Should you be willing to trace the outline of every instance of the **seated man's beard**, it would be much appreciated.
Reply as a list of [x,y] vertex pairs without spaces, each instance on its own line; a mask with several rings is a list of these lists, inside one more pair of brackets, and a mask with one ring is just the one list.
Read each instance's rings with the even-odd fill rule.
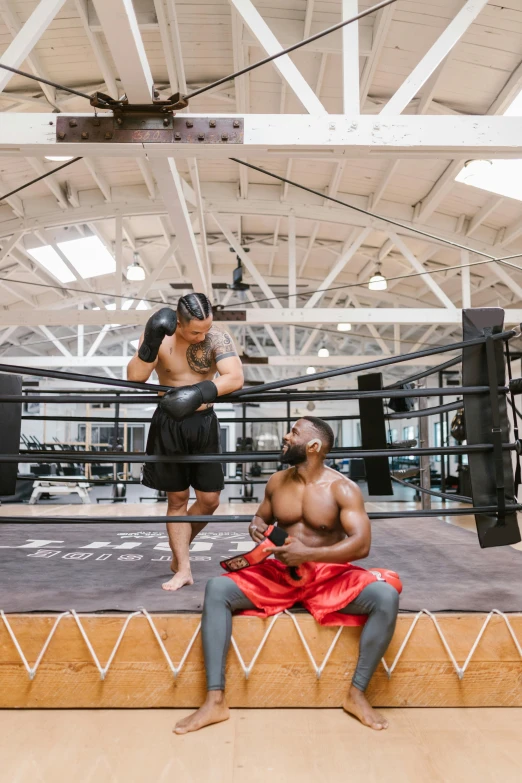
[[307,460],[306,445],[302,444],[298,444],[287,447],[289,448],[281,454],[281,459],[282,464],[295,465],[301,464]]

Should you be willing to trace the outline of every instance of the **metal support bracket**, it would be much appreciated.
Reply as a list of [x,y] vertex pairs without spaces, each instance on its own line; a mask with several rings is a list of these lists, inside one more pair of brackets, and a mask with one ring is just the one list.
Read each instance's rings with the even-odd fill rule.
[[152,106],[127,106],[124,111],[115,108],[113,116],[101,115],[70,117],[57,116],[56,127],[56,141],[67,143],[96,142],[103,143],[111,142],[118,143],[243,144],[244,136],[244,119],[225,117],[218,118],[190,117],[186,115],[174,116],[171,111],[163,112],[154,111]]

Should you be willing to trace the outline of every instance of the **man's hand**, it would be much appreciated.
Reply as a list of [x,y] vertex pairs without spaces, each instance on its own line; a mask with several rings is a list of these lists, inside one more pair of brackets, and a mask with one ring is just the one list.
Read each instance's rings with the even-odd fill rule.
[[160,401],[159,406],[164,413],[175,421],[180,421],[196,412],[203,404],[214,402],[217,398],[217,388],[213,382],[207,380],[189,386],[177,387],[170,391],[166,392]]
[[266,540],[264,535],[267,529],[268,529],[268,525],[264,521],[258,517],[254,517],[249,527],[249,533],[251,537],[257,544],[261,543]]
[[312,550],[303,544],[299,539],[289,536],[283,546],[279,547],[272,547],[266,550],[269,554],[274,554],[279,561],[288,566],[297,566],[310,561]]
[[138,351],[138,356],[143,362],[150,363],[155,362],[158,356],[158,353],[165,336],[172,336],[176,330],[177,322],[176,312],[169,307],[164,307],[153,314],[148,320],[145,328],[143,341]]

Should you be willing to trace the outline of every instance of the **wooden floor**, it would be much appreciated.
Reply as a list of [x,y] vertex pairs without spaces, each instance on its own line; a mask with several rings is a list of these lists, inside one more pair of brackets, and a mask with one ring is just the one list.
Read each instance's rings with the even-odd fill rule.
[[522,709],[385,709],[391,727],[381,734],[365,728],[339,710],[234,710],[230,721],[187,736],[176,736],[170,729],[188,710],[96,711],[0,711],[1,760],[0,783],[168,783],[267,783],[347,783],[358,780],[368,783],[472,783],[518,783],[522,778],[522,755],[519,748],[522,731]]

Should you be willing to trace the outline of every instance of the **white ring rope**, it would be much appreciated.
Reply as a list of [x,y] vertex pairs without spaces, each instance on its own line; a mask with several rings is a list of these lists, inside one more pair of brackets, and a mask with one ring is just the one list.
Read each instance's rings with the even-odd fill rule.
[[[106,665],[102,666],[82,622],[81,616],[74,610],[67,611],[58,615],[33,666],[30,665],[4,611],[0,609],[0,617],[3,622],[30,680],[33,680],[55,633],[62,620],[66,617],[73,617],[94,663],[100,674],[100,679],[104,681],[115,658],[131,620],[136,617],[145,617],[159,646],[171,672],[176,680],[183,668],[201,630],[201,621],[191,637],[178,665],[174,664],[157,629],[152,617],[143,606],[127,616]],[[522,662],[522,646],[515,634],[507,615],[496,609],[491,610],[487,615],[477,636],[462,666],[459,665],[440,626],[438,617],[424,608],[416,614],[390,667],[382,657],[382,663],[389,680],[400,660],[417,624],[423,615],[428,616],[433,623],[458,678],[462,680],[484,634],[494,615],[501,617],[504,621]],[[230,642],[247,681],[278,619],[284,615],[290,617],[318,680],[320,678],[336,646],[345,626],[339,627],[321,664],[318,665],[308,644],[296,615],[286,610],[273,616],[253,657],[247,666],[233,634]]]

